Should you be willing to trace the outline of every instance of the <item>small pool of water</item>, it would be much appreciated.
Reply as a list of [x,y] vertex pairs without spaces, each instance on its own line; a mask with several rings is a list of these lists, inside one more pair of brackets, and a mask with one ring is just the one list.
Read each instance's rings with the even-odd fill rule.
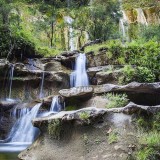
[[18,158],[17,158],[19,153],[9,153],[5,152],[7,153],[0,153],[0,160],[18,160]]
[[0,160],[18,160],[18,155],[21,151],[26,149],[31,143],[19,143],[15,142],[17,143],[0,143]]

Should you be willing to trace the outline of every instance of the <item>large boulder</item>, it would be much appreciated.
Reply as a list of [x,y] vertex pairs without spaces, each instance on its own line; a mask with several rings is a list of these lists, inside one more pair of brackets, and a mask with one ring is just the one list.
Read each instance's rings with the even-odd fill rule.
[[94,93],[104,93],[117,91],[122,92],[127,92],[142,93],[155,93],[160,94],[160,84],[159,82],[155,83],[143,83],[134,82],[130,83],[126,85],[122,86],[111,84],[107,84],[95,86],[94,91]]
[[68,68],[72,69],[75,62],[75,60],[79,53],[79,51],[70,51],[66,52],[60,53],[62,54],[55,58],[55,60],[56,60],[60,62],[61,62],[62,65]]
[[[41,118],[37,118],[33,120],[33,125],[41,130],[41,134],[35,142],[28,148],[24,151],[20,153],[18,157],[22,160],[28,160],[32,159],[37,160],[51,160],[49,159],[59,160],[63,159],[70,160],[76,160],[74,159],[84,160],[88,159],[93,160],[122,160],[127,159],[128,156],[134,155],[134,152],[137,148],[137,131],[136,127],[132,123],[132,115],[139,114],[144,111],[146,115],[155,113],[153,110],[157,112],[159,111],[159,106],[150,107],[148,106],[141,106],[131,103],[124,108],[104,109],[90,108],[86,108],[79,110],[75,111],[61,112],[57,114],[46,117]],[[110,138],[114,136],[114,140]],[[130,115],[123,114],[125,113]]]
[[60,90],[59,93],[60,95],[66,98],[71,98],[76,97],[80,98],[85,97],[91,97],[93,93],[93,88],[91,87],[75,87],[73,88]]
[[89,67],[93,67],[104,66],[109,64],[109,60],[106,55],[106,52],[100,51],[102,52],[100,52],[96,54],[86,54],[87,56],[87,61],[88,59],[87,63],[88,68]]
[[105,72],[104,71],[96,73],[96,76],[95,77],[97,81],[97,85],[105,84],[108,83],[113,84],[117,84],[119,79],[119,77],[123,75],[122,70],[118,69],[120,70],[117,70]]

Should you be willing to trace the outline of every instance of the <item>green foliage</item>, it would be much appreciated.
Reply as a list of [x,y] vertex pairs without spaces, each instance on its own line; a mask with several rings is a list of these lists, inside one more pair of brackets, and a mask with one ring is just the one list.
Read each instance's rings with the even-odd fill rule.
[[64,109],[66,109],[66,111],[72,111],[77,109],[77,107],[75,106],[68,106]]
[[116,143],[118,140],[118,134],[115,132],[111,132],[110,134],[109,132],[108,141],[109,144]]
[[90,116],[88,112],[84,111],[82,112],[80,112],[79,115],[80,119],[84,120],[88,120]]
[[139,30],[139,34],[138,32],[139,37],[144,39],[145,41],[149,41],[150,39],[154,39],[156,41],[160,42],[160,31],[159,33],[160,29],[160,25],[148,25],[150,26],[145,27],[147,26],[141,26]]
[[[91,47],[86,47],[85,51],[89,52],[90,51],[95,49],[96,51],[103,47],[107,48],[106,57],[107,58],[109,59],[109,64],[114,65],[114,64],[129,65],[135,65],[140,67],[137,70],[137,71],[139,75],[137,78],[137,81],[141,81],[152,82],[159,76],[160,64],[159,66],[160,58],[160,54],[159,49],[160,51],[160,45],[159,43],[152,40],[150,41],[146,42],[136,41],[132,41],[131,43],[127,43],[124,47],[119,41],[111,41],[103,43],[104,44],[89,46]],[[131,71],[130,76],[132,77],[133,72],[130,70]],[[145,68],[141,68],[142,67],[143,67]],[[142,70],[142,74],[141,72]]]
[[111,39],[111,38],[115,39],[118,37],[119,37],[118,27],[120,14],[119,13],[119,3],[116,2],[118,1],[112,0],[95,0],[90,7],[80,8],[79,12],[75,12],[75,20],[73,24],[73,27],[82,31],[86,31],[88,33],[91,40],[100,39],[104,40]]
[[155,76],[151,70],[146,67],[137,67],[133,68],[132,66],[125,66],[122,70],[123,75],[124,76],[120,77],[119,82],[121,84],[125,84],[133,81],[142,82],[142,83],[144,82],[148,82],[150,83],[155,81]]
[[139,160],[149,160],[149,158],[155,151],[154,150],[150,148],[145,148],[147,149],[140,150],[137,152],[136,159]]
[[136,0],[123,0],[122,3],[123,9],[128,10],[128,9],[137,8],[151,7],[156,6],[158,5],[158,1],[156,0],[140,0],[142,1]]
[[160,152],[160,140],[159,142],[160,137],[160,133],[156,131],[152,131],[148,133],[141,133],[139,136],[139,143],[141,147],[141,148],[137,153],[137,160],[156,160],[160,158],[159,154]]
[[123,76],[119,78],[119,83],[122,84],[128,83],[134,80],[135,74],[135,70],[132,66],[128,65],[126,66],[122,69]]
[[155,76],[150,69],[149,69],[145,67],[137,67],[136,70],[135,74],[136,78],[135,79],[139,82],[154,82],[155,80]]
[[128,101],[127,96],[126,94],[115,94],[109,93],[103,96],[109,100],[109,102],[106,107],[107,108],[112,108],[125,107],[123,106],[127,105]]
[[152,121],[154,131],[155,130],[160,131],[160,122],[159,124],[160,120],[160,113],[158,113],[154,115]]
[[60,120],[56,119],[49,121],[48,124],[48,132],[50,137],[56,139],[60,139],[61,124]]

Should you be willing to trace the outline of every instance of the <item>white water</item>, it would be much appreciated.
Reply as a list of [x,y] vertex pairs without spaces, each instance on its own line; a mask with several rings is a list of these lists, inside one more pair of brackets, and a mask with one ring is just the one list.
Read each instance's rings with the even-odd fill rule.
[[124,11],[122,11],[123,15],[124,16],[120,19],[119,24],[119,29],[122,34],[123,40],[124,41],[128,41],[129,40],[128,31],[128,20],[126,15]]
[[10,66],[9,75],[9,92],[8,99],[11,99],[12,88],[12,84],[14,72],[14,65],[11,64]]
[[75,70],[71,73],[70,78],[70,86],[72,87],[87,86],[89,85],[88,74],[87,76],[86,67],[86,55],[81,53],[80,53],[76,60]]
[[29,143],[33,142],[33,141],[35,137],[36,132],[36,128],[34,127],[33,127],[32,123],[32,119],[36,118],[37,115],[40,107],[41,105],[41,103],[40,103],[36,105],[29,111],[27,111],[27,113],[23,115],[21,115],[22,117],[18,119],[14,126],[13,126],[9,135],[9,138],[7,138],[11,141],[9,142],[25,142]]
[[44,86],[44,80],[45,72],[43,72],[42,75],[41,83],[40,87],[40,91],[39,98],[43,98],[44,96],[43,88]]
[[52,100],[50,111],[51,112],[60,112],[62,109],[62,105],[60,104],[58,96],[55,96]]
[[143,11],[141,8],[138,8],[136,9],[137,13],[137,19],[138,23],[145,24],[143,25],[148,25],[148,23]]
[[69,16],[65,16],[64,19],[68,24],[69,28],[69,34],[68,38],[69,44],[69,50],[72,51],[76,49],[76,43],[75,45],[76,39],[76,37],[74,35],[74,29],[72,27],[73,19]]
[[29,112],[29,109],[28,108],[18,109],[16,106],[11,114],[11,116],[17,118],[21,118]]

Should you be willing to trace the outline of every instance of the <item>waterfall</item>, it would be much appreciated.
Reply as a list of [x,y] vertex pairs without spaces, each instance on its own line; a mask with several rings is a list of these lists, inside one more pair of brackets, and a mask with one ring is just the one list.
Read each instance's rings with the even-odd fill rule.
[[72,51],[76,49],[75,42],[76,41],[74,35],[74,29],[72,27],[73,19],[69,16],[65,16],[64,18],[67,23],[68,23],[69,27],[69,34],[68,38],[69,44],[69,50]]
[[21,118],[29,112],[29,109],[27,108],[18,109],[16,106],[11,114],[11,117],[20,118]]
[[122,34],[123,39],[123,43],[125,41],[127,41],[129,40],[128,33],[128,20],[126,15],[124,11],[122,11],[123,15],[124,16],[120,19],[119,24],[119,29]]
[[41,105],[41,103],[40,103],[36,105],[29,111],[30,110],[25,111],[25,114],[23,110],[22,113],[24,113],[20,115],[20,117],[12,128],[8,138],[10,141],[11,142],[33,142],[34,138],[35,138],[36,128],[32,126],[32,119],[36,118],[37,115],[40,107]]
[[43,98],[44,96],[43,89],[44,85],[44,81],[45,71],[44,73],[43,71],[41,80],[40,91],[39,98]]
[[62,106],[59,101],[59,97],[58,96],[54,96],[56,97],[53,97],[51,105],[50,112],[60,112],[62,110]]
[[143,24],[147,26],[148,24],[147,20],[142,9],[140,8],[138,8],[136,9],[137,13],[137,22]]
[[12,89],[12,84],[14,73],[14,66],[15,65],[11,64],[9,70],[9,82],[8,80],[9,92],[8,98],[10,101],[11,97]]
[[87,76],[86,67],[86,55],[81,53],[80,53],[77,58],[76,61],[75,70],[71,73],[70,78],[70,83],[71,87],[87,86],[89,85],[88,74]]

